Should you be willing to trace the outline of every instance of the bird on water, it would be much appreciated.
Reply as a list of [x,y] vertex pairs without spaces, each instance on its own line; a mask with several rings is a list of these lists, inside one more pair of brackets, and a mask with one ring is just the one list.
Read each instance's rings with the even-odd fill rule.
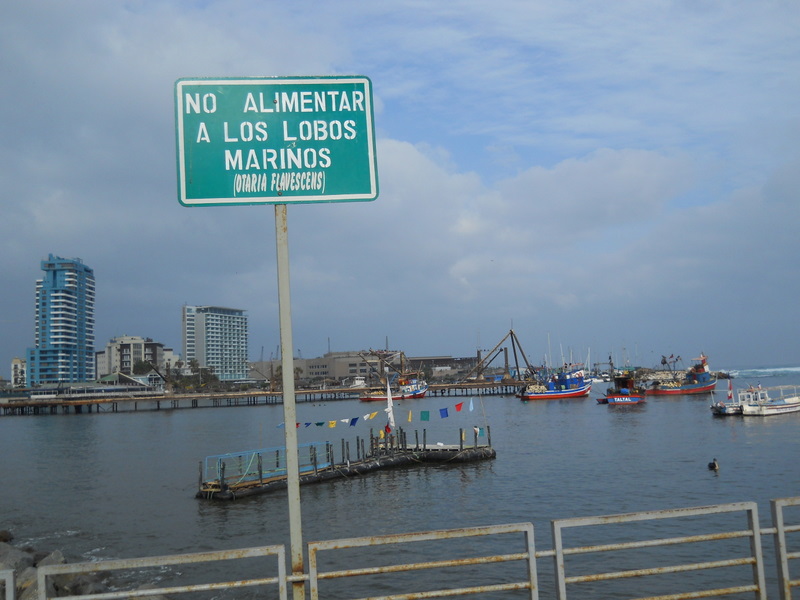
[[711,470],[718,471],[720,467],[718,462],[716,458],[714,458],[712,462],[708,463],[708,469]]

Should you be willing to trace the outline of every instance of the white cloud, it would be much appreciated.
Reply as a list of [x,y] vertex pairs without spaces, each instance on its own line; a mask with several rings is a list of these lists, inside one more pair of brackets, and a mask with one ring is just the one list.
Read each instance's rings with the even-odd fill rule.
[[[374,84],[381,195],[376,202],[289,207],[295,337],[307,356],[324,351],[329,336],[338,348],[380,346],[387,335],[410,354],[471,353],[477,330],[486,339],[502,336],[511,321],[532,340],[553,329],[576,344],[613,346],[625,339],[689,354],[695,344],[729,362],[798,361],[784,297],[796,293],[797,164],[800,6],[772,1],[752,5],[685,2],[548,3],[482,2],[365,4],[361,2],[267,4],[237,0],[171,5],[147,1],[123,5],[91,0],[54,3],[10,1],[0,6],[0,70],[6,92],[0,99],[0,177],[3,213],[0,225],[4,295],[0,372],[32,342],[32,291],[40,260],[50,252],[83,258],[98,273],[98,338],[137,331],[178,347],[180,303],[221,303],[249,310],[254,348],[272,347],[277,340],[274,224],[272,207],[185,209],[176,200],[173,86],[178,77],[365,73]],[[755,357],[728,342],[719,325],[746,321],[747,331],[770,341],[771,355]],[[781,288],[780,293],[760,293],[753,281]]]

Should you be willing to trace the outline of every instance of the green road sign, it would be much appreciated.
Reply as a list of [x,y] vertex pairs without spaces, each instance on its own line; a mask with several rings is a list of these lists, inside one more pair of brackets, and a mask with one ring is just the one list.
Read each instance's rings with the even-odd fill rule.
[[180,79],[175,83],[178,183],[179,201],[186,206],[307,203],[316,202],[372,201],[378,196],[377,167],[374,133],[371,81],[363,76],[330,77],[229,78]]

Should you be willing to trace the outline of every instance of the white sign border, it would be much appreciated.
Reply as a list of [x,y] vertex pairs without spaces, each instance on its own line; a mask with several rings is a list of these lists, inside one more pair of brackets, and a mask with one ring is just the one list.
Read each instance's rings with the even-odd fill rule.
[[[279,204],[328,203],[358,201],[374,201],[379,193],[378,187],[376,149],[374,134],[374,117],[372,97],[372,84],[370,78],[365,76],[279,76],[273,77],[255,76],[240,78],[179,78],[175,84],[175,100],[178,172],[178,198],[181,205],[189,207],[205,206],[252,205]],[[326,196],[312,195],[295,195],[284,197],[266,196],[262,197],[254,196],[243,200],[232,198],[207,198],[186,200],[186,181],[183,110],[184,106],[182,90],[184,86],[257,85],[295,85],[301,82],[312,84],[363,84],[369,93],[365,94],[367,121],[367,142],[369,166],[370,192],[361,194],[342,194]]]

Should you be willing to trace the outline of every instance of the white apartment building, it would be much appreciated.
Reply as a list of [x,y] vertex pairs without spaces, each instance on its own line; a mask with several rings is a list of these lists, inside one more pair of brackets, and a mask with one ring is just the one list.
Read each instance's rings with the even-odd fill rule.
[[222,381],[233,381],[248,379],[248,320],[244,310],[217,306],[194,306],[184,305],[182,309],[183,352],[185,362],[189,364],[193,359],[197,361],[199,367],[209,369]]

